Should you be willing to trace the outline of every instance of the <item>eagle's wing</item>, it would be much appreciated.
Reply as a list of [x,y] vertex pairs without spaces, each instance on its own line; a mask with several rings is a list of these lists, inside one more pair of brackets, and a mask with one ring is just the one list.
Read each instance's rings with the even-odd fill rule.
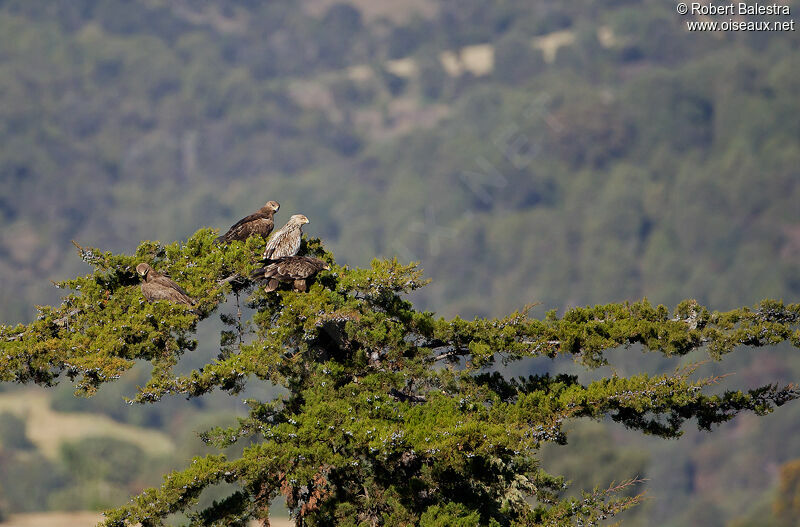
[[150,302],[164,300],[176,303],[192,306],[194,303],[191,298],[181,290],[166,286],[156,281],[150,281],[141,283],[141,288],[144,298]]
[[251,273],[251,279],[267,279],[276,278],[278,275],[278,263],[272,263],[262,268],[258,268]]
[[[165,276],[153,277],[148,283],[157,286],[164,291],[160,294],[167,296],[164,298],[157,298],[160,299],[167,299],[175,302],[184,303],[188,305],[193,305],[194,301],[184,289],[171,279]],[[169,292],[174,290],[174,294]]]
[[266,213],[258,212],[245,217],[232,225],[228,232],[232,232],[243,225],[248,223],[263,219],[269,220],[271,223],[273,220],[272,215]]
[[216,240],[221,241],[243,240],[254,234],[259,234],[263,237],[269,236],[274,227],[274,221],[271,214],[261,212],[257,212],[246,217],[240,220],[236,223],[223,235]]
[[286,230],[282,229],[275,234],[268,242],[264,255],[265,259],[276,260],[280,258],[295,256],[299,250],[300,246],[302,233],[299,228],[292,228]]
[[281,281],[289,281],[308,278],[314,274],[325,268],[326,264],[323,260],[316,258],[303,256],[299,257],[294,256],[280,258],[263,268],[255,270],[251,276],[258,279],[277,279]]
[[276,277],[285,281],[305,278],[309,276],[313,271],[308,264],[304,261],[303,257],[287,257],[277,263],[277,270]]
[[293,257],[284,259],[279,263],[279,267],[286,276],[292,279],[305,279],[325,268],[326,264],[323,260],[313,257],[304,256],[300,257]]
[[264,254],[264,259],[272,259],[278,245],[284,237],[285,233],[285,228],[281,228],[273,234],[271,238],[268,239]]

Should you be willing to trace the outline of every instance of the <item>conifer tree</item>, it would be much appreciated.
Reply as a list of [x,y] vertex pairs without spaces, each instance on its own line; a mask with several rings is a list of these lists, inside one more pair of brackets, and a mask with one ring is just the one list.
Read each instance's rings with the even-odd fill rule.
[[[587,384],[568,374],[513,377],[500,374],[494,366],[513,364],[527,358],[569,356],[590,370],[606,363],[606,351],[634,345],[669,356],[681,356],[703,347],[716,360],[739,346],[759,347],[787,342],[800,348],[800,305],[768,300],[750,308],[715,313],[693,301],[684,301],[672,311],[645,301],[568,309],[561,317],[552,311],[539,321],[524,310],[498,319],[448,320],[414,308],[404,295],[427,284],[418,267],[395,260],[374,260],[368,269],[339,266],[318,240],[304,240],[301,253],[323,258],[332,268],[319,274],[307,292],[293,292],[288,284],[269,294],[249,279],[264,242],[254,238],[224,246],[214,245],[215,232],[204,228],[184,243],[143,242],[132,256],[79,247],[81,258],[95,269],[91,274],[56,284],[70,291],[59,307],[42,306],[32,324],[0,327],[0,380],[51,386],[65,378],[74,383],[78,395],[92,396],[102,384],[116,380],[140,360],[153,365],[150,379],[131,400],[148,405],[171,393],[197,398],[216,389],[238,394],[248,383],[269,382],[284,389],[284,395],[268,401],[249,400],[249,413],[233,428],[207,430],[204,440],[223,449],[244,441],[242,456],[211,455],[195,458],[187,468],[167,474],[161,487],[147,490],[118,509],[108,511],[104,526],[162,525],[168,515],[184,510],[194,525],[245,525],[249,519],[267,519],[271,501],[282,495],[298,526],[351,526],[594,525],[638,503],[642,496],[619,492],[638,482],[626,479],[610,488],[586,490],[580,498],[563,496],[564,478],[543,471],[536,454],[546,442],[564,444],[566,420],[609,418],[641,432],[667,438],[677,437],[689,419],[706,430],[747,410],[762,415],[800,395],[796,386],[769,385],[714,395],[707,393],[716,378],[697,378],[691,366],[665,375],[612,376]],[[194,331],[229,298],[246,302],[253,310],[252,320],[221,314],[226,325],[217,359],[186,375],[174,372],[182,355],[195,349]],[[165,302],[146,303],[134,268],[142,261],[171,276],[198,302],[192,308]],[[201,511],[194,505],[205,488],[223,482],[235,484],[239,490]]]

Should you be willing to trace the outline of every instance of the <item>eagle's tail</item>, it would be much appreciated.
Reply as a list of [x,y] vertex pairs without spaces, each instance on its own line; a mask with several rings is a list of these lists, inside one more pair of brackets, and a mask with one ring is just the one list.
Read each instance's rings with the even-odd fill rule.
[[262,279],[266,278],[266,273],[268,269],[265,267],[254,270],[251,274],[250,277],[252,279]]
[[280,283],[277,279],[273,278],[274,273],[274,269],[270,269],[269,267],[266,267],[257,269],[251,273],[251,279],[258,280],[269,280],[265,286],[265,291],[270,292],[275,291],[278,287]]

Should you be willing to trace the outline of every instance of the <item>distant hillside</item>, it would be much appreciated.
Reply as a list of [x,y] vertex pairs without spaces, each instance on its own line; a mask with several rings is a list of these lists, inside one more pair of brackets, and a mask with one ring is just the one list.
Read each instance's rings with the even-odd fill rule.
[[[58,301],[49,281],[85,271],[69,240],[113,250],[132,250],[141,239],[180,240],[204,225],[224,229],[271,198],[280,200],[279,224],[298,211],[312,219],[306,231],[325,240],[342,262],[363,265],[377,255],[420,261],[434,283],[415,298],[425,307],[450,315],[495,315],[538,301],[535,315],[573,305],[644,297],[670,304],[689,296],[721,310],[769,296],[795,302],[800,296],[800,42],[797,33],[688,33],[672,4],[640,0],[523,1],[435,0],[365,2],[224,0],[219,2],[6,0],[0,3],[0,229],[0,320],[11,324],[34,316],[33,305]],[[660,488],[685,515],[678,520],[696,524],[701,510],[718,511],[702,524],[723,526],[746,508],[741,496],[763,494],[775,478],[763,469],[800,456],[800,446],[769,450],[762,442],[722,472],[727,480],[743,480],[739,496],[716,492],[706,481],[718,482],[706,460],[732,458],[742,442],[720,440],[717,452],[697,434],[683,442],[652,448],[648,470],[657,472],[666,454],[684,474]],[[111,407],[111,397],[87,403],[91,410],[164,428],[172,415],[196,411],[173,401],[162,411]],[[798,374],[800,361],[779,351],[771,361],[755,364],[745,355],[736,357],[737,380]],[[751,440],[798,432],[798,421],[752,425],[737,421]],[[635,521],[663,524],[665,511],[654,504]],[[628,354],[629,367],[675,367]],[[73,405],[67,390],[57,396],[57,405]],[[213,345],[197,353],[214,355]]]

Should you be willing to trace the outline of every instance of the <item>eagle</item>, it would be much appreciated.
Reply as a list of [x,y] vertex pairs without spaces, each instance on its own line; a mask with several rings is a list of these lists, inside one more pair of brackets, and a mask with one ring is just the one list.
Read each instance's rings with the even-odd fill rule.
[[229,243],[235,240],[243,241],[251,236],[260,235],[265,241],[273,229],[274,225],[273,215],[279,210],[280,204],[276,201],[269,201],[256,212],[240,220],[236,223],[223,235],[215,239],[214,244]]
[[264,259],[270,261],[285,257],[295,256],[299,250],[302,234],[302,225],[310,222],[305,215],[297,214],[290,217],[289,221],[280,229],[274,233],[268,241],[266,247],[264,254]]
[[256,270],[251,274],[251,278],[269,280],[264,290],[267,292],[275,291],[278,287],[280,282],[293,282],[293,290],[302,292],[306,291],[307,287],[306,281],[317,273],[322,270],[330,270],[330,266],[324,261],[318,258],[303,256],[289,256],[275,259],[267,266]]
[[153,302],[159,300],[166,300],[175,303],[193,306],[195,302],[186,291],[170,278],[159,273],[152,269],[150,265],[146,263],[139,263],[136,267],[137,273],[142,277],[141,290],[143,295],[148,302]]

